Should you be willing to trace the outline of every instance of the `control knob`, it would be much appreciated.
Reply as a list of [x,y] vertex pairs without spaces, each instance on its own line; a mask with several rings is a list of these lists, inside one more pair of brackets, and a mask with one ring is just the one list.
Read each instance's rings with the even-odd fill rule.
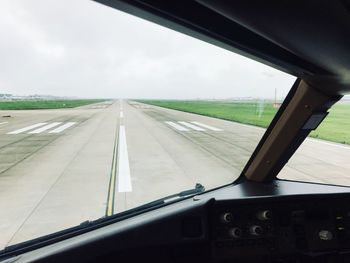
[[222,214],[221,217],[221,221],[225,223],[228,223],[232,221],[233,220],[233,216],[232,213],[227,212],[227,213]]
[[252,225],[254,226],[251,226],[249,230],[250,234],[255,236],[259,236],[263,234],[263,228],[261,226],[257,225]]
[[326,230],[322,230],[320,231],[319,231],[318,235],[321,240],[329,241],[333,239],[333,235],[331,231]]
[[229,235],[234,238],[240,238],[242,235],[242,230],[240,228],[236,227],[232,228],[229,230]]
[[264,221],[269,220],[272,218],[272,212],[269,210],[262,210],[264,211],[259,211],[257,214],[257,218],[260,220]]

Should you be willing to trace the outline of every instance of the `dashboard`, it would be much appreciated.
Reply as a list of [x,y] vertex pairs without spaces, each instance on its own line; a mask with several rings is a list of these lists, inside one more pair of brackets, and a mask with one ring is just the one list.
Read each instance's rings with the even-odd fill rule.
[[104,220],[93,222],[89,226],[54,237],[40,239],[33,245],[21,244],[13,249],[10,248],[0,253],[0,261],[9,262],[116,262],[116,258],[121,262],[233,262],[237,263],[244,262],[298,263],[327,262],[350,262],[350,188],[317,184],[278,180],[270,183],[260,184],[246,181],[214,190],[176,202],[170,202],[163,207],[151,208],[136,214],[128,214],[116,215]]
[[328,257],[331,263],[341,259],[341,262],[350,262],[350,195],[343,196],[300,196],[280,198],[255,198],[242,200],[220,201],[214,202],[210,211],[211,229],[211,237],[212,258],[218,261],[241,258],[255,260],[259,259],[263,262],[271,260],[289,260],[293,262],[316,260],[326,260]]

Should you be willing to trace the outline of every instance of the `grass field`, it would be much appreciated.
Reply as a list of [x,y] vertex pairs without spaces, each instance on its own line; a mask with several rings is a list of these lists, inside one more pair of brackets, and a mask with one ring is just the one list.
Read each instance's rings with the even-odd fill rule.
[[106,100],[100,99],[80,99],[78,100],[39,100],[7,101],[0,101],[0,110],[18,110],[41,109],[49,109],[68,108],[72,108],[86,105],[101,102]]
[[[235,102],[213,101],[203,101],[199,100],[193,101],[163,100],[142,100],[141,102],[153,105],[194,113],[217,118],[258,126],[266,128],[271,121],[277,110],[273,106],[271,102]],[[350,144],[350,103],[339,102],[330,111],[330,113],[323,123],[319,126],[317,130],[312,132],[309,136],[313,137],[336,142],[346,144]]]

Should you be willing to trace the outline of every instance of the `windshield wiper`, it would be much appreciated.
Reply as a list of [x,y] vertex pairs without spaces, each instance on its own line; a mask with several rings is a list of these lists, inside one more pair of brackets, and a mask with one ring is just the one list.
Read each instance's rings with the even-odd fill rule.
[[162,198],[145,204],[137,207],[133,209],[129,210],[130,212],[134,211],[138,211],[153,207],[160,206],[166,203],[180,199],[197,194],[201,193],[205,191],[205,187],[201,184],[200,183],[196,183],[195,187],[191,189],[182,191],[178,193],[167,196]]
[[151,208],[153,208],[161,206],[169,202],[174,201],[178,199],[180,200],[186,197],[201,193],[205,191],[205,187],[201,184],[200,183],[196,183],[195,187],[191,189],[182,191],[178,193],[170,195],[154,201],[152,201],[143,205],[130,209],[120,213],[109,216],[104,216],[95,220],[87,220],[80,223],[81,224],[76,227],[79,228],[84,228],[95,225],[99,223],[102,223],[111,219],[118,218],[123,218],[124,216],[133,214]]
[[40,243],[41,244],[55,240],[59,239],[63,236],[67,237],[70,235],[74,236],[76,234],[85,232],[88,229],[92,227],[103,224],[111,219],[116,219],[131,215],[134,213],[139,213],[144,210],[161,206],[169,202],[174,201],[178,199],[180,200],[186,197],[201,193],[205,191],[205,187],[199,183],[196,183],[195,187],[191,189],[182,191],[178,193],[167,196],[162,198],[126,211],[110,216],[104,216],[98,219],[90,221],[90,220],[85,221],[76,226],[57,232],[44,236],[31,240],[17,244],[5,247],[3,251],[0,251],[0,255],[11,254],[12,251],[19,249],[25,251],[29,247],[40,247]]
[[80,223],[79,227],[84,227],[89,226],[97,224],[95,223],[103,222],[112,218],[116,218],[121,217],[132,214],[136,212],[139,212],[146,209],[151,208],[157,207],[167,203],[173,201],[187,197],[204,192],[205,191],[205,187],[201,184],[200,183],[196,183],[195,187],[191,189],[182,191],[178,193],[170,195],[142,205],[125,211],[120,213],[109,216],[104,216],[98,219],[92,221],[88,220],[84,221]]

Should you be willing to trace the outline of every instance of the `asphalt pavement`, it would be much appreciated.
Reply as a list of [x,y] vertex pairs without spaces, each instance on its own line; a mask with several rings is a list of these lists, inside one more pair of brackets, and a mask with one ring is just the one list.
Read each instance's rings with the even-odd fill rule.
[[[197,182],[209,189],[231,183],[237,178],[257,145],[265,130],[261,128],[184,112],[167,109],[126,100],[116,100],[72,109],[9,111],[0,111],[0,248],[28,240],[78,225],[82,222],[118,213],[168,195],[194,187]],[[308,138],[278,177],[295,180],[350,185],[348,173],[350,169],[350,147],[338,144]]]

